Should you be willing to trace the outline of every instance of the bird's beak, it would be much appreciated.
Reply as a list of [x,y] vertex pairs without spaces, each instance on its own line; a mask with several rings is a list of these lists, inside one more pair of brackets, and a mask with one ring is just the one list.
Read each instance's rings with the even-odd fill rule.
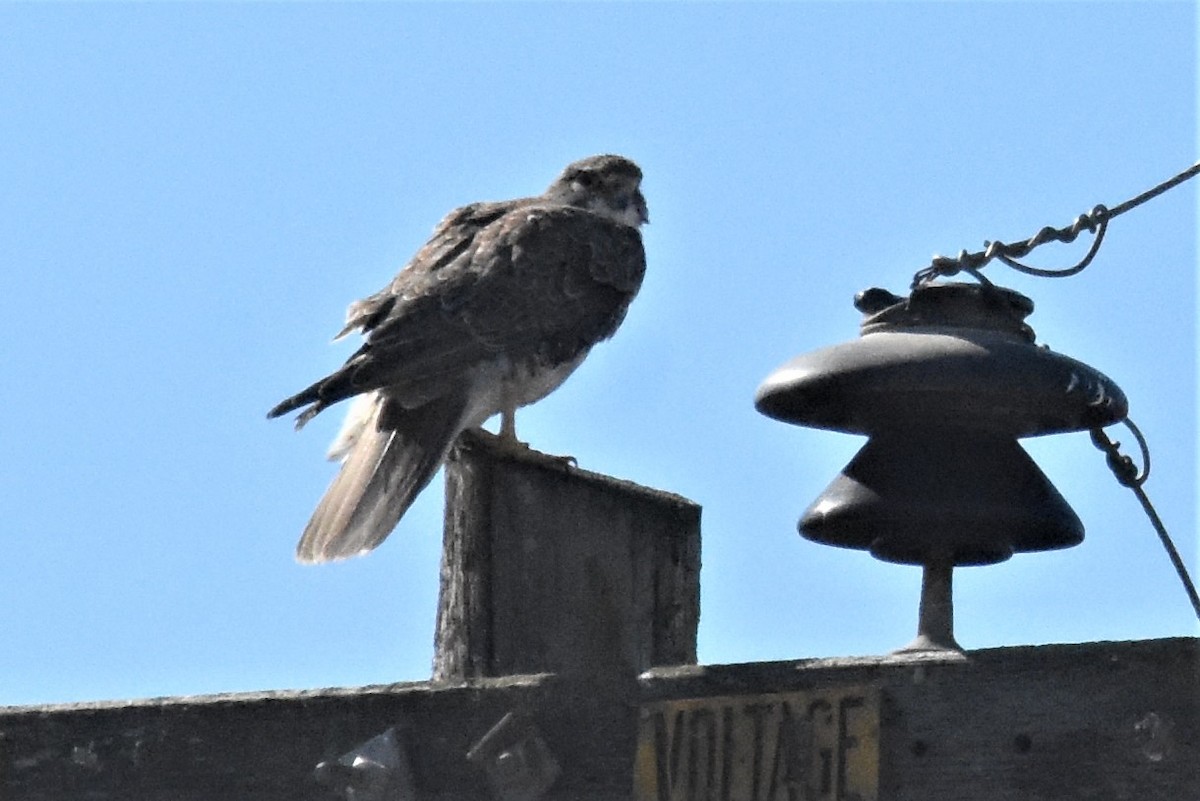
[[638,213],[638,217],[641,224],[648,224],[649,222],[648,210],[645,198],[640,191],[635,194],[634,199],[635,206]]

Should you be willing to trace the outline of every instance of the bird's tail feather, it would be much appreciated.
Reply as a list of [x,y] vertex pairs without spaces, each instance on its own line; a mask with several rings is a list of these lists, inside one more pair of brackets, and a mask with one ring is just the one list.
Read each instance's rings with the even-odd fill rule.
[[341,469],[320,501],[297,546],[297,560],[307,563],[332,561],[357,555],[373,549],[388,536],[421,490],[427,485],[442,463],[462,426],[465,402],[444,397],[417,409],[407,410],[376,395],[370,410],[359,409],[361,428],[349,439]]

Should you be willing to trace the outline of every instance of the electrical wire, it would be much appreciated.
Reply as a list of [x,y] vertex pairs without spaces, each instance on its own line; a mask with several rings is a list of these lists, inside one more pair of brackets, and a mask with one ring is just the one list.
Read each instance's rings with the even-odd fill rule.
[[1120,453],[1120,443],[1111,441],[1100,426],[1091,430],[1091,438],[1096,447],[1105,452],[1108,464],[1118,482],[1130,488],[1134,493],[1155,530],[1175,569],[1198,619],[1200,619],[1200,596],[1187,571],[1186,566],[1149,498],[1142,487],[1149,476],[1149,450],[1144,437],[1133,422],[1127,418],[1123,421],[1137,439],[1143,455],[1143,468],[1140,473],[1130,457]]
[[[935,256],[930,265],[915,274],[911,285],[913,289],[938,278],[965,272],[983,280],[979,270],[994,259],[998,259],[1011,268],[1024,273],[1040,277],[1064,277],[1076,274],[1084,269],[1092,262],[1103,240],[1109,222],[1114,218],[1158,196],[1200,173],[1200,161],[1188,169],[1148,190],[1110,209],[1103,205],[1097,205],[1090,211],[1077,217],[1070,225],[1062,228],[1044,227],[1036,234],[1023,242],[1008,244],[998,241],[986,242],[984,251],[970,253],[963,249],[957,257]],[[1095,234],[1095,238],[1085,257],[1075,265],[1062,269],[1043,269],[1029,266],[1018,261],[1035,248],[1050,241],[1071,243],[1084,231]]]

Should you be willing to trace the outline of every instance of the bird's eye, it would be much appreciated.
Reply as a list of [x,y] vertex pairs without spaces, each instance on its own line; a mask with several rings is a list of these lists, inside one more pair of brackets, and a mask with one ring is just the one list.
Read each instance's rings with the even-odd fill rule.
[[582,187],[590,187],[594,185],[595,181],[595,176],[592,172],[583,171],[577,175],[576,180]]

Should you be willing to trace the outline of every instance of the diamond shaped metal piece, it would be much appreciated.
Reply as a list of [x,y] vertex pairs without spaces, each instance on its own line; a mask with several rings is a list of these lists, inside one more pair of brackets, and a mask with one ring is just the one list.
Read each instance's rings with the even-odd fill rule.
[[394,726],[349,751],[334,761],[323,761],[316,766],[314,774],[318,782],[328,787],[347,801],[415,801],[417,796],[411,769]]
[[523,713],[509,712],[471,748],[467,755],[468,760],[484,770],[495,797],[501,801],[536,801],[544,796],[557,779],[562,770],[532,720]]

